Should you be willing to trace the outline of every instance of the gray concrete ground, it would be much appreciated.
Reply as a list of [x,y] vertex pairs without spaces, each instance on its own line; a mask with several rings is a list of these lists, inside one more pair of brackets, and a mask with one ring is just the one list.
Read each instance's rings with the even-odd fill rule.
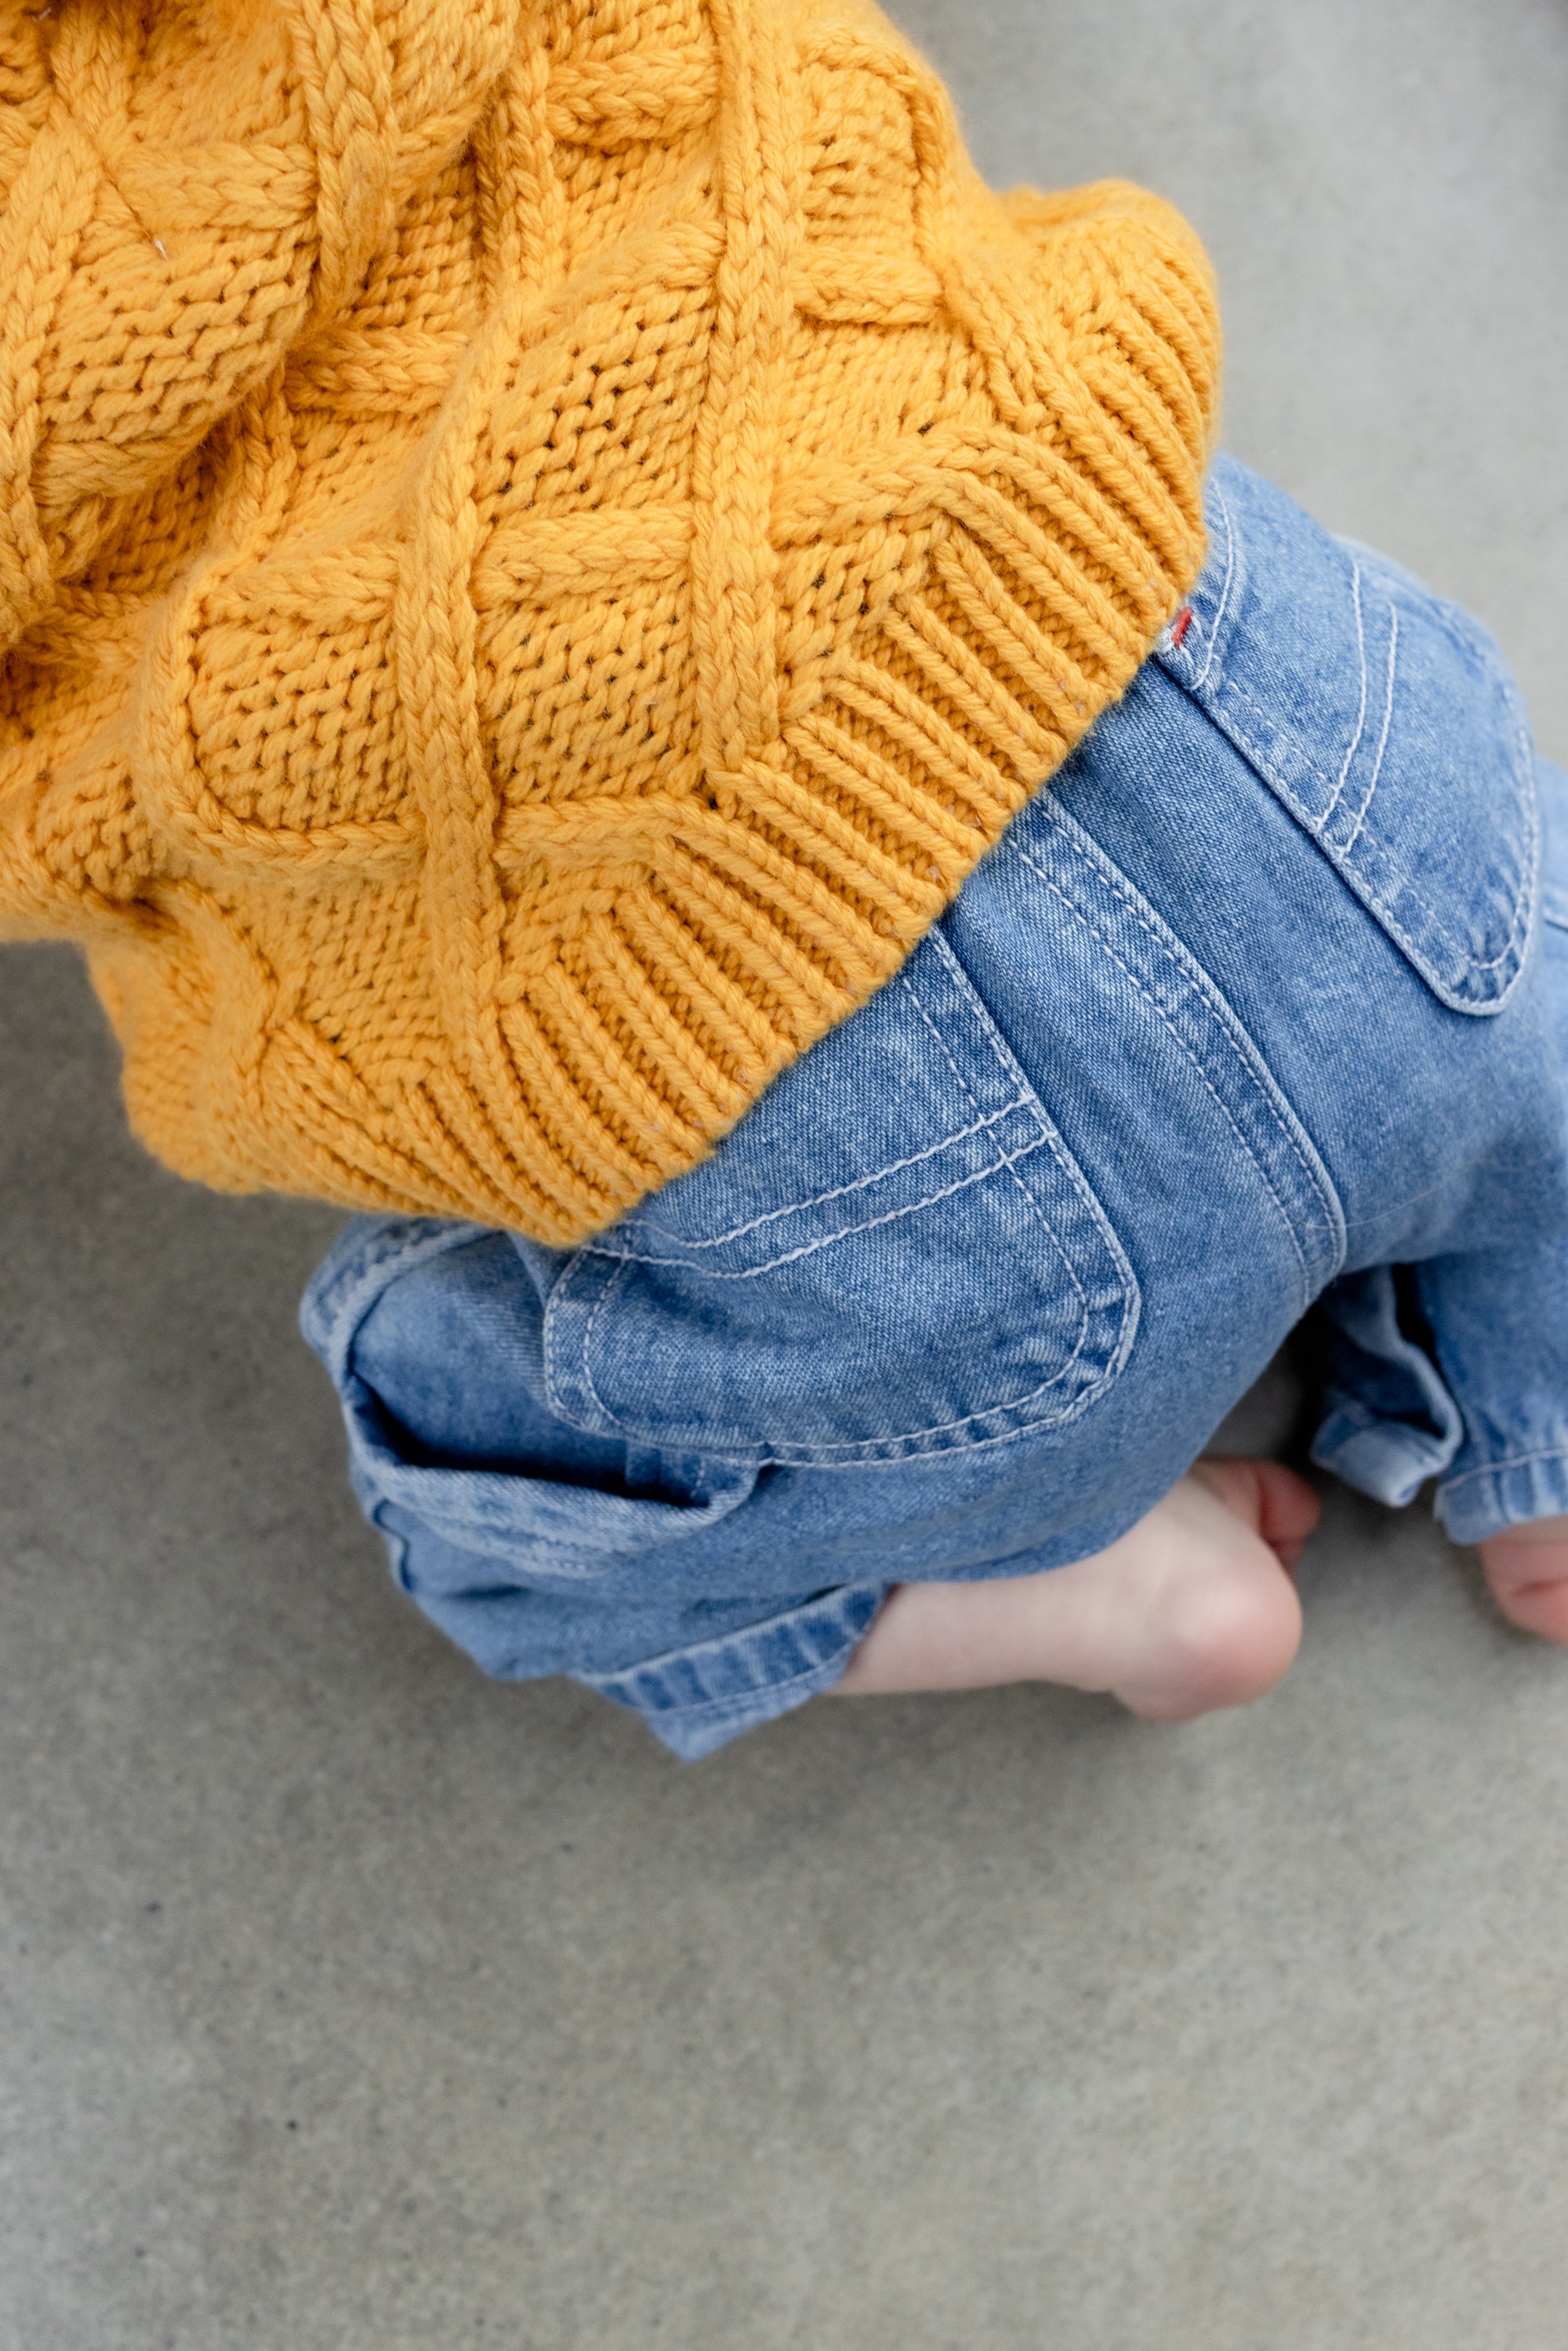
[[[0,956],[4,1348],[0,1362],[0,1760],[5,1792],[0,2342],[19,2351],[437,2351],[469,2343],[522,2351],[1552,2351],[1568,2341],[1568,1658],[1510,1635],[1424,1515],[1390,1516],[1336,1492],[1303,1573],[1310,1633],[1296,1673],[1257,1709],[1166,1733],[1051,1691],[808,1709],[694,1770],[667,1761],[632,1720],[570,1688],[486,1686],[396,1598],[346,1492],[330,1395],[292,1332],[294,1294],[337,1220],[324,1208],[204,1197],[145,1164],[120,1131],[110,1048],[75,963],[54,950]],[[1181,201],[1213,245],[1230,332],[1228,441],[1338,527],[1381,543],[1483,612],[1527,682],[1546,747],[1566,756],[1568,16],[1560,0],[902,0],[901,14],[946,68],[990,175],[1052,183],[1128,171]],[[1248,1407],[1256,1429],[1277,1434],[1295,1401],[1283,1374]]]

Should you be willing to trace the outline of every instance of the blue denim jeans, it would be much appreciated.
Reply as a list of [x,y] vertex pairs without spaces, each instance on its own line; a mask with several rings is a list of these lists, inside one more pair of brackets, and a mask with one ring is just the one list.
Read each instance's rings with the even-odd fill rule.
[[494,1675],[570,1675],[634,1709],[676,1753],[693,1758],[831,1684],[894,1582],[1016,1575],[1077,1560],[1114,1540],[1169,1488],[1315,1301],[1333,1336],[1317,1460],[1366,1493],[1400,1504],[1435,1478],[1438,1515],[1458,1541],[1568,1507],[1568,778],[1537,762],[1514,689],[1485,633],[1384,559],[1331,538],[1263,481],[1224,461],[1210,480],[1211,557],[1198,587],[1129,690],[1022,814],[893,982],[776,1082],[708,1161],[575,1253],[439,1219],[375,1217],[350,1225],[309,1286],[303,1321],[343,1400],[356,1491],[419,1606]]

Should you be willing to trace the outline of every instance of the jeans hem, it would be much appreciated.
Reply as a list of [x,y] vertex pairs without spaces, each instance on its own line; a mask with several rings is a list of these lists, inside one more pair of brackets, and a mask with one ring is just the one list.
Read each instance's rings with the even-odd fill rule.
[[1437,1499],[1437,1514],[1451,1540],[1463,1545],[1474,1545],[1511,1526],[1568,1512],[1568,1449],[1546,1449],[1478,1466],[1440,1487]]
[[1446,1469],[1455,1455],[1456,1442],[1397,1421],[1378,1419],[1358,1405],[1342,1406],[1324,1422],[1311,1447],[1311,1461],[1355,1490],[1395,1509],[1406,1506],[1427,1480]]
[[790,1711],[836,1682],[872,1622],[889,1587],[880,1584],[841,1588],[777,1617],[716,1640],[677,1650],[608,1674],[577,1672],[570,1677],[642,1716],[653,1734],[685,1761],[698,1760],[754,1726]]

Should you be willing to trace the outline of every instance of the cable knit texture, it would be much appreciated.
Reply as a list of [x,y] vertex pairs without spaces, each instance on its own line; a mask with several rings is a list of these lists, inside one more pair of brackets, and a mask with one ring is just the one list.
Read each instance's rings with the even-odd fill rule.
[[465,1216],[570,1244],[698,1160],[783,1067],[888,978],[1016,811],[1129,680],[1197,574],[1217,350],[1208,269],[1190,231],[1159,201],[1124,184],[997,199],[974,174],[934,73],[862,0],[63,0],[52,9],[0,5],[0,927],[80,939],[121,1042],[132,1123],[163,1159],[206,1182]]

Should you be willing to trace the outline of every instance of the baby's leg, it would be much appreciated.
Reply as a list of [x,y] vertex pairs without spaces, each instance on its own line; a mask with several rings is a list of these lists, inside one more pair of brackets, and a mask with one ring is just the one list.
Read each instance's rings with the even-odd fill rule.
[[1489,1585],[1502,1613],[1518,1627],[1568,1646],[1568,1516],[1555,1516],[1512,1526],[1481,1542],[1479,1550]]
[[1301,1609],[1288,1572],[1318,1519],[1317,1497],[1292,1471],[1263,1459],[1200,1461],[1146,1516],[1103,1552],[1048,1573],[962,1583],[920,1583],[895,1587],[835,1687],[839,1695],[860,1695],[985,1687],[1021,1680],[1052,1681],[1114,1695],[1137,1715],[1174,1722],[1256,1698],[1280,1679],[1294,1656],[1301,1635]]

